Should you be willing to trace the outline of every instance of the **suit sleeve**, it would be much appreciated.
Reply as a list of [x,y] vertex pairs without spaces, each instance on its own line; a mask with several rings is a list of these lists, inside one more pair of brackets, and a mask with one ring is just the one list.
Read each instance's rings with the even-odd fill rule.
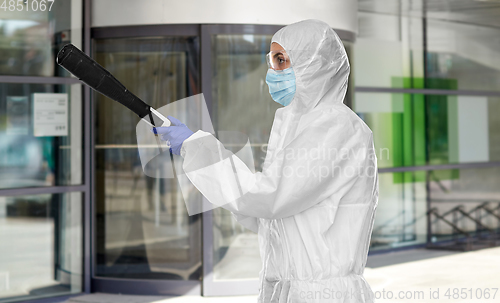
[[237,157],[229,151],[211,134],[199,131],[184,142],[180,153],[184,158],[183,169],[190,180],[211,203],[224,208],[243,219],[247,219],[251,227],[255,222],[251,218],[278,219],[295,215],[334,195],[339,199],[353,186],[362,171],[371,162],[367,159],[368,135],[365,130],[355,127],[349,120],[340,118],[328,122],[310,126],[304,130],[274,156],[272,162],[261,172],[254,173]]

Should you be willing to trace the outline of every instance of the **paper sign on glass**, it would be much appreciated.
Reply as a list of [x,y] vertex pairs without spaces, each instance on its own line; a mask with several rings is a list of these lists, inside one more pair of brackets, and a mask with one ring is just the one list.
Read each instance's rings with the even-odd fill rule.
[[50,136],[68,136],[68,95],[64,93],[35,93],[33,96],[33,117],[34,135],[35,137]]

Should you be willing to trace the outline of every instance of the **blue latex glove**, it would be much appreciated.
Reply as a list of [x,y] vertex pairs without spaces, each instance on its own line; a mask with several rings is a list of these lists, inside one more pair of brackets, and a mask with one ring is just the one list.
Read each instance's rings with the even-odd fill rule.
[[192,135],[193,133],[188,127],[177,119],[171,116],[166,116],[171,122],[171,126],[167,127],[157,127],[151,130],[157,133],[163,141],[169,141],[171,146],[170,148],[171,152],[177,155],[180,155],[180,150],[184,141]]

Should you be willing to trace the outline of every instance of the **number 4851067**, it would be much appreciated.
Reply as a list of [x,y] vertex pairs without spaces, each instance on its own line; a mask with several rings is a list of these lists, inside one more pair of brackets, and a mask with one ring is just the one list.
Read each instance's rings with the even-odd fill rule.
[[10,12],[19,11],[47,11],[45,10],[51,11],[52,6],[55,0],[4,0],[1,5],[0,8],[6,11],[12,11]]

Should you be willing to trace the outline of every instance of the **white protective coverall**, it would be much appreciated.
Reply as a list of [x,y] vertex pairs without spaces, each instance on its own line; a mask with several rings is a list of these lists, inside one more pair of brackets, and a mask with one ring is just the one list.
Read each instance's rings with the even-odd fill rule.
[[284,48],[289,56],[296,76],[296,94],[290,105],[276,111],[262,172],[253,173],[211,134],[200,130],[184,141],[181,152],[184,159],[183,169],[190,180],[210,202],[230,210],[240,223],[258,233],[262,264],[259,302],[374,302],[373,292],[363,276],[378,199],[378,185],[377,160],[374,153],[372,131],[343,101],[346,94],[350,66],[342,43],[337,35],[326,23],[316,20],[305,20],[282,28],[271,38]]

